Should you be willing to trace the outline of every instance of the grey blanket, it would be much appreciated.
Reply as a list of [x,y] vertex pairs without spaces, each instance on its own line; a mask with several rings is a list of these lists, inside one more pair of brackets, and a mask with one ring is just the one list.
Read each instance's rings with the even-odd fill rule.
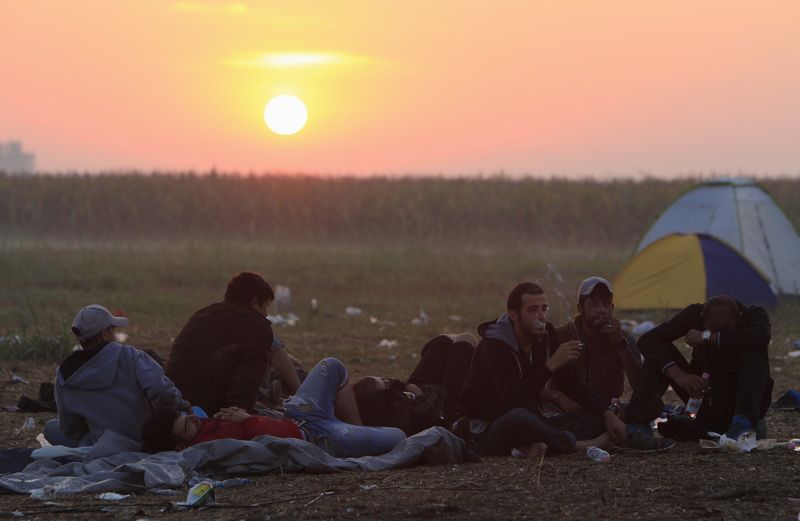
[[418,463],[425,464],[453,463],[478,460],[476,456],[468,450],[462,440],[443,428],[433,427],[401,441],[391,452],[378,456],[345,459],[333,457],[305,440],[261,436],[249,441],[226,439],[202,443],[179,452],[164,452],[152,455],[128,450],[136,444],[115,433],[105,434],[82,460],[65,463],[52,459],[42,459],[30,464],[21,472],[0,476],[0,488],[17,493],[29,493],[33,490],[52,487],[57,494],[116,491],[115,492],[139,491],[158,488],[181,488],[191,477],[200,476],[220,479],[228,476],[264,473],[276,470],[321,473],[341,471],[375,471],[393,469]]

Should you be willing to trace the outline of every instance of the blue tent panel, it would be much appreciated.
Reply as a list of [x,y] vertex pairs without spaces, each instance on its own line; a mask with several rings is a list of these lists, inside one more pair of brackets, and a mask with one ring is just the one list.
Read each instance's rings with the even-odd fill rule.
[[705,265],[706,277],[706,291],[707,297],[723,294],[733,297],[747,305],[775,306],[778,301],[770,286],[763,276],[738,253],[723,243],[707,235],[699,235]]

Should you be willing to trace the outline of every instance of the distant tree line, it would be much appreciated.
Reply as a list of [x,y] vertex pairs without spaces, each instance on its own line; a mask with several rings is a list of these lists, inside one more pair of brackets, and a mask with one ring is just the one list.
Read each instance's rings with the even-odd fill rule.
[[[545,245],[568,244],[604,244],[632,248],[646,229],[675,198],[696,184],[697,180],[583,181],[493,178],[459,179],[427,178],[333,178],[175,174],[75,175],[0,176],[0,232],[7,238],[129,239],[220,239],[330,241],[470,241],[489,245],[516,240]],[[800,180],[778,179],[761,181],[797,227],[800,222]]]

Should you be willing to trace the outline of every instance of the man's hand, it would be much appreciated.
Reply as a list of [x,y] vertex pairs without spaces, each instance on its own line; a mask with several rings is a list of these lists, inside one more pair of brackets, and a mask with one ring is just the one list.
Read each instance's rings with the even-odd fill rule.
[[545,363],[545,364],[552,373],[571,362],[578,359],[581,355],[582,347],[582,343],[577,340],[571,340],[560,344],[556,351]]
[[694,329],[690,329],[685,336],[685,342],[689,345],[693,347],[700,347],[705,344],[702,337],[702,331]]
[[219,410],[214,416],[214,418],[237,423],[242,423],[252,416],[243,409],[236,407],[227,407]]
[[623,343],[625,340],[624,333],[621,327],[620,321],[614,318],[610,318],[608,322],[601,327],[600,332],[607,336],[607,337],[611,343],[616,344]]
[[614,412],[607,410],[604,415],[606,430],[613,440],[618,443],[623,442],[626,438],[626,425]]
[[708,382],[697,375],[691,374],[684,371],[675,365],[668,367],[665,375],[679,387],[686,391],[691,397],[701,397],[708,385]]

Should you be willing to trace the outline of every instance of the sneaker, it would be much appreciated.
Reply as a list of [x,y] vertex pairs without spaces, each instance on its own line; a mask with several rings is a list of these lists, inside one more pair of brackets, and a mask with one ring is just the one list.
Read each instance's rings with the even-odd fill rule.
[[745,416],[736,414],[733,418],[729,427],[725,434],[728,439],[734,440],[738,440],[740,436],[753,430],[751,421]]
[[622,444],[615,447],[617,451],[656,452],[665,451],[674,447],[676,442],[673,439],[660,437],[658,438],[652,434],[639,431],[635,431],[628,434],[627,438]]

